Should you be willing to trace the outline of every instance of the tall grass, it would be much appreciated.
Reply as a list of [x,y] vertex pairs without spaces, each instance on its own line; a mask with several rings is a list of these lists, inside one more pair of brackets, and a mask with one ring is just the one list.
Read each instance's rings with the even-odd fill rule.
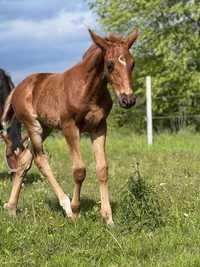
[[136,163],[135,171],[130,177],[122,193],[122,203],[120,207],[121,209],[122,223],[125,225],[137,226],[137,230],[141,230],[145,227],[149,228],[149,229],[153,230],[158,227],[164,225],[165,220],[164,209],[161,203],[160,197],[154,185],[149,184],[147,179],[141,175],[139,168],[139,163]]

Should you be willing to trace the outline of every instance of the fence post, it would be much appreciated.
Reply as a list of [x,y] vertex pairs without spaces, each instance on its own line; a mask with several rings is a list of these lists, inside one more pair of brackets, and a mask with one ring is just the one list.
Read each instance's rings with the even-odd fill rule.
[[146,110],[147,126],[147,139],[148,145],[152,145],[153,143],[153,134],[152,117],[152,103],[151,86],[151,76],[147,76],[146,79]]

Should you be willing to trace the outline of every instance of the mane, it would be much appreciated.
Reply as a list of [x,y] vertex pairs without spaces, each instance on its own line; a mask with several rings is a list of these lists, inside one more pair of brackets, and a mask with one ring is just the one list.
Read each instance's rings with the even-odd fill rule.
[[[14,88],[14,84],[10,76],[4,69],[0,68],[0,74],[2,82],[1,81],[0,92],[0,112],[1,110],[0,116],[0,120],[3,112],[6,101],[10,93]],[[14,113],[13,109],[10,109],[9,113],[8,114],[7,121],[10,122],[12,118]],[[1,131],[3,127],[0,122],[0,129]]]
[[117,45],[124,44],[125,43],[124,38],[118,35],[111,33],[105,38],[108,42],[115,44],[113,45]]
[[82,60],[86,60],[92,57],[96,57],[94,56],[101,53],[101,49],[96,45],[94,44],[90,46],[87,51],[86,51],[82,57]]
[[5,69],[0,68],[0,73],[2,73],[2,74],[5,78],[7,81],[9,85],[11,90],[15,87],[13,82],[9,73],[4,70]]
[[0,72],[4,74],[2,75],[6,75],[7,76],[8,75],[4,69],[0,68]]
[[[86,51],[82,57],[82,60],[86,60],[92,57],[94,57],[100,54],[101,53],[101,49],[96,45],[94,44],[90,46],[87,51]],[[113,44],[114,46],[124,44],[124,39],[121,37],[117,35],[110,33],[112,34],[110,34],[106,37],[105,38],[106,42],[107,40],[108,42]]]

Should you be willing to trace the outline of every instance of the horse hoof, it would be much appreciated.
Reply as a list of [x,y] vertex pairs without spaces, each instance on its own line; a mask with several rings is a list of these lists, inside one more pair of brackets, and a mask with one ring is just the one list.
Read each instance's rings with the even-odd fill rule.
[[71,206],[74,219],[76,219],[80,218],[80,205],[73,205],[71,202]]
[[4,204],[4,208],[8,213],[8,215],[12,217],[16,217],[16,208],[14,207],[12,207],[7,203]]
[[112,213],[105,211],[101,209],[100,212],[101,215],[103,220],[104,220],[105,223],[106,221],[107,226],[112,227],[114,227],[114,223],[112,219]]
[[110,228],[114,228],[115,226],[114,222],[112,221],[107,221],[106,224],[107,222],[107,227]]
[[71,219],[73,221],[74,221],[80,218],[81,217],[80,212],[71,212],[73,213],[68,216],[67,217]]
[[80,212],[73,212],[73,219],[76,220],[80,218],[81,217]]

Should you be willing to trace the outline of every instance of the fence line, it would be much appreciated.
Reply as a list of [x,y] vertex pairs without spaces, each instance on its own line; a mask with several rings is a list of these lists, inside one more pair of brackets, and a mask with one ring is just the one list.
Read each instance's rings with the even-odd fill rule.
[[[160,100],[159,99],[163,100],[172,99],[178,99],[184,97],[183,95],[176,95],[172,96],[169,95],[165,96],[152,96],[152,99],[158,100],[156,99]],[[200,99],[200,94],[196,94],[191,96],[189,97],[199,97]]]
[[[159,96],[153,97],[152,94],[152,86],[151,77],[147,75],[146,80],[146,113],[147,133],[147,142],[150,146],[153,142],[153,122],[154,120],[173,119],[184,119],[182,120],[189,118],[200,118],[200,114],[193,114],[190,112],[181,111],[177,112],[177,114],[174,113],[173,115],[169,114],[152,116],[152,100],[159,100],[166,101],[169,99],[178,99],[184,96],[182,95],[175,95],[169,96],[171,95],[163,96]],[[192,98],[200,98],[200,94],[194,94],[196,95],[191,95]],[[182,108],[192,107],[189,104],[187,105],[181,105]],[[138,113],[142,113],[141,109]]]
[[152,118],[156,120],[156,119],[160,120],[158,119],[164,119],[179,118],[185,118],[183,117],[190,118],[196,118],[200,117],[200,114],[196,114],[192,115],[192,114],[187,115],[187,113],[183,113],[181,116],[180,114],[178,115],[161,116],[153,116]]
[[153,128],[152,111],[152,101],[151,84],[151,78],[152,77],[148,76],[146,78],[146,104],[147,120],[147,141],[149,145],[152,145],[153,143]]

